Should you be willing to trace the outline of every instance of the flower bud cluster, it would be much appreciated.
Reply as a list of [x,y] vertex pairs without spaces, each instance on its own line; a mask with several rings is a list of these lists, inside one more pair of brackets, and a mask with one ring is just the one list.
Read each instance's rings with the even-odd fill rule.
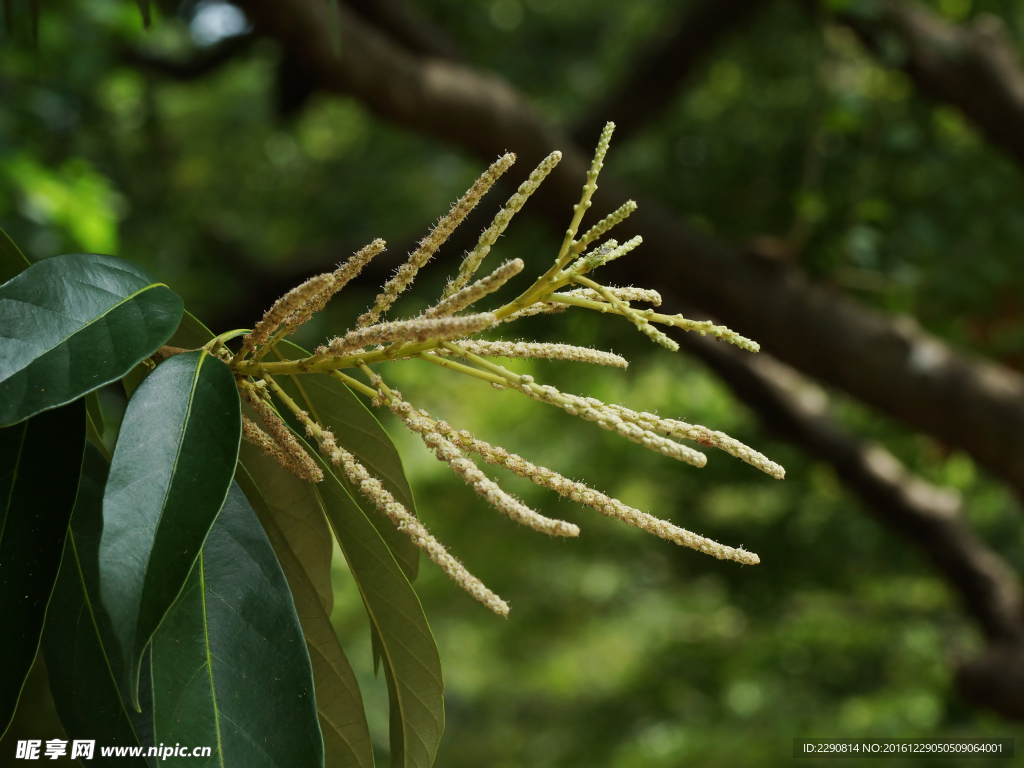
[[[564,360],[627,368],[627,360],[612,353],[563,344],[480,340],[467,338],[499,323],[543,313],[561,312],[571,306],[625,317],[652,340],[674,351],[679,345],[652,324],[656,323],[712,336],[755,352],[757,344],[722,326],[631,306],[630,301],[661,306],[659,292],[631,287],[607,287],[590,279],[587,273],[635,249],[643,240],[637,236],[620,245],[615,239],[600,240],[637,209],[629,200],[576,239],[597,187],[614,124],[605,125],[581,194],[553,264],[513,301],[489,313],[458,314],[495,291],[525,268],[522,259],[507,261],[486,277],[472,282],[481,263],[522,205],[562,158],[557,151],[544,160],[499,211],[451,280],[437,305],[412,320],[379,322],[383,315],[516,157],[508,153],[495,162],[424,238],[378,294],[371,309],[359,317],[355,328],[318,348],[315,355],[298,360],[261,361],[274,344],[317,312],[384,247],[377,239],[330,273],[313,277],[278,300],[245,339],[241,351],[230,359],[240,390],[268,431],[243,416],[243,435],[293,473],[315,482],[323,480],[323,464],[305,451],[305,442],[288,428],[269,401],[271,394],[288,408],[322,452],[366,498],[468,593],[500,615],[508,615],[508,605],[467,571],[375,477],[275,381],[273,376],[325,373],[372,398],[374,406],[388,406],[439,460],[497,509],[516,522],[553,536],[579,536],[577,525],[544,517],[502,489],[470,459],[471,454],[570,499],[665,539],[723,559],[752,564],[759,562],[757,554],[720,544],[634,508],[614,498],[436,420],[389,389],[369,365],[414,357],[488,382],[497,389],[512,388],[532,398],[550,404],[666,456],[702,468],[708,458],[678,439],[721,449],[779,479],[785,476],[784,468],[724,433],[585,397],[569,395],[501,367],[494,357]],[[369,378],[371,388],[342,372],[355,366]],[[463,360],[443,359],[454,354]]]
[[395,342],[423,342],[429,340],[444,340],[455,339],[477,333],[495,324],[497,320],[493,313],[480,313],[466,316],[433,318],[418,318],[410,320],[380,323],[367,327],[354,329],[342,337],[337,337],[331,341],[327,347],[317,348],[318,356],[344,356],[352,354],[367,346]]
[[623,221],[637,209],[637,205],[634,200],[629,200],[589,229],[581,238],[572,244],[571,250],[577,253],[582,252],[592,242],[596,240]]
[[382,313],[387,311],[398,297],[414,280],[419,270],[423,267],[501,175],[515,162],[515,155],[509,152],[497,160],[490,167],[456,203],[448,214],[443,217],[409,257],[406,263],[401,266],[395,276],[386,283],[382,292],[376,298],[374,306],[357,320],[357,327],[365,327],[375,323]]
[[471,305],[483,297],[496,291],[510,279],[521,272],[525,265],[521,258],[506,262],[488,276],[479,280],[444,299],[435,306],[424,312],[424,317],[442,317],[452,315]]
[[477,439],[466,430],[455,431],[446,422],[439,422],[438,428],[461,448],[480,455],[487,463],[507,469],[520,477],[526,478],[538,485],[554,491],[565,498],[592,507],[606,516],[616,518],[627,524],[683,546],[700,551],[718,558],[749,564],[759,564],[758,556],[741,548],[728,547],[640,511],[583,484],[569,479],[550,469],[538,466],[507,450]]
[[414,410],[411,405],[397,396],[390,400],[390,409],[405,422],[407,427],[419,435],[423,441],[439,460],[443,461],[465,482],[499,511],[511,519],[535,530],[555,536],[575,537],[579,535],[579,528],[571,523],[547,518],[537,513],[503,490],[491,480],[449,440],[439,430],[437,424],[426,412]]
[[443,294],[442,299],[450,297],[467,285],[494,244],[507,227],[512,218],[523,206],[529,197],[560,161],[562,156],[561,152],[555,151],[545,158],[522,184],[480,236],[477,244],[462,262],[457,276],[449,283]]
[[[628,368],[628,362],[625,358],[610,352],[557,343],[535,342],[518,342],[471,340],[458,341],[459,346],[468,352],[485,357],[505,357],[509,358],[561,360],[588,363],[624,369]],[[448,349],[438,349],[435,354],[446,356],[452,354]]]

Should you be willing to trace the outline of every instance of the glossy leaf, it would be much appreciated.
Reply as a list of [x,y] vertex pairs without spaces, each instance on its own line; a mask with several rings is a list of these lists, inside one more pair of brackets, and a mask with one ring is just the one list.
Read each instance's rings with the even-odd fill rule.
[[[263,528],[237,484],[233,485],[184,589],[152,641],[152,672],[155,743],[212,746],[211,764],[260,768],[324,765],[323,743],[318,723],[310,661],[288,584]],[[168,758],[166,765],[195,765],[194,758]]]
[[[117,687],[119,655],[108,651],[117,648],[108,617],[99,599],[98,553],[102,523],[102,499],[109,465],[94,446],[86,446],[80,489],[66,542],[59,575],[51,599],[42,640],[42,648],[54,703],[68,739],[91,739],[104,746],[136,747],[146,745],[143,717],[126,705]],[[89,765],[145,768],[147,761],[140,757],[103,757],[97,748]]]
[[97,394],[95,390],[84,397],[87,410],[86,416],[87,436],[89,440],[101,453],[105,460],[109,462],[111,455],[103,439],[104,426],[105,422]]
[[198,348],[214,338],[214,334],[200,321],[186,310],[183,315],[176,331],[167,344],[181,348],[190,349]]
[[88,414],[98,432],[102,434],[105,422],[101,405],[97,394],[94,390],[84,397]]
[[[332,431],[339,445],[350,451],[384,486],[390,493],[412,513],[416,513],[415,501],[396,446],[374,415],[358,397],[343,383],[326,375],[281,376],[279,381],[296,401],[323,425]],[[414,580],[418,572],[419,549],[384,517],[360,504],[387,544],[410,580]],[[295,359],[308,356],[307,352],[290,342],[282,341],[275,346],[285,359]],[[337,473],[354,499],[362,500],[341,474]]]
[[100,546],[100,571],[102,600],[111,618],[124,661],[123,692],[136,709],[139,666],[144,648],[185,583],[205,539],[228,493],[237,459],[241,425],[239,400],[232,373],[224,363],[201,350],[173,356],[160,365],[135,391],[128,404],[115,449],[103,503],[104,528]]
[[16,423],[41,411],[64,404],[124,375],[156,350],[173,334],[183,311],[181,298],[133,264],[110,256],[75,254],[51,258],[35,264],[0,287],[0,408],[0,426]]
[[317,454],[316,459],[325,470],[325,480],[315,485],[337,539],[362,596],[373,628],[377,632],[386,673],[392,675],[393,685],[389,685],[391,714],[390,742],[393,768],[429,768],[432,764],[444,728],[443,681],[438,650],[417,595],[380,535],[334,474],[327,471],[327,466]]
[[0,285],[4,284],[28,268],[31,264],[16,245],[4,231],[0,228]]
[[[327,613],[331,612],[333,604],[333,592],[330,569],[332,546],[332,536],[318,499],[309,484],[281,468],[258,449],[244,442],[240,446],[239,461],[247,470],[292,550],[299,559],[316,590]],[[176,332],[169,343],[184,348],[201,346],[213,338],[213,334],[199,321],[186,311]],[[258,502],[250,498],[255,508]],[[243,488],[248,494],[248,486]]]
[[[373,768],[373,752],[362,699],[356,679],[332,626],[329,614],[297,553],[291,548],[285,535],[275,521],[275,516],[261,494],[253,477],[242,467],[235,478],[256,512],[272,545],[288,581],[305,639],[312,666],[317,710],[324,740],[325,768]],[[317,501],[316,508],[321,520],[325,521],[324,514]]]
[[[166,344],[184,349],[198,349],[214,338],[213,334],[186,309],[183,313],[177,329]],[[151,368],[144,364],[140,364],[127,373],[122,379],[122,383],[129,398],[150,372]]]
[[[277,526],[284,536],[291,550],[300,561],[309,580],[313,586],[325,611],[329,614],[333,607],[333,588],[331,579],[332,535],[319,499],[311,483],[301,479],[284,469],[254,445],[243,441],[239,453],[239,460],[249,476]],[[243,484],[243,489],[249,496],[249,487]],[[256,508],[259,502],[250,500]]]
[[10,725],[23,686],[37,653],[47,608],[60,566],[66,533],[76,498],[85,447],[85,406],[80,400],[61,408],[43,413],[17,425],[0,430],[0,611],[4,628],[0,636],[0,734]]

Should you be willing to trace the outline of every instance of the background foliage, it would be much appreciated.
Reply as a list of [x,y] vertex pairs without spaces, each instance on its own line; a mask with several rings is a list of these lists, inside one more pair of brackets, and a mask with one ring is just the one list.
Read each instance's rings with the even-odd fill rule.
[[[506,623],[478,607],[426,562],[416,583],[445,663],[447,726],[438,766],[653,766],[787,764],[794,736],[1024,735],[1024,729],[967,705],[952,688],[953,661],[980,647],[980,637],[947,586],[914,550],[866,517],[829,468],[764,434],[754,419],[699,362],[655,348],[624,324],[571,316],[533,319],[539,339],[564,322],[572,343],[610,347],[633,361],[627,374],[545,364],[544,376],[557,386],[707,424],[763,450],[788,468],[783,484],[719,455],[697,472],[511,395],[405,364],[391,376],[433,413],[635,505],[762,555],[762,566],[741,568],[682,550],[553,500],[526,482],[509,486],[532,506],[585,527],[579,541],[546,540],[495,517],[404,430],[394,428],[425,522],[470,568],[514,606]],[[139,64],[135,52],[185,61],[245,26],[232,7],[209,1],[165,8],[145,33],[134,5],[116,0],[63,0],[48,5],[33,48],[27,6],[17,4],[0,58],[0,224],[33,260],[65,252],[98,251],[133,259],[178,291],[197,315],[213,327],[247,326],[281,289],[379,235],[390,242],[375,276],[383,276],[482,169],[476,159],[372,117],[356,100],[291,89],[277,48],[260,39],[205,76],[181,81]],[[816,20],[796,3],[773,4],[705,61],[660,119],[610,153],[609,168],[632,185],[652,191],[696,227],[732,242],[797,233],[807,241],[797,258],[807,273],[885,311],[907,313],[944,338],[1015,367],[1024,366],[1024,209],[1018,171],[953,109],[920,99],[904,75],[882,67],[845,28]],[[468,61],[506,76],[555,122],[569,125],[621,81],[643,44],[676,19],[687,3],[547,0],[415,0],[414,9],[443,29]],[[962,455],[839,396],[840,417],[853,432],[879,440],[923,477],[959,490],[975,529],[1011,564],[1024,569],[1020,504]],[[363,606],[341,558],[335,557],[335,623],[367,699],[375,744],[387,749],[385,680],[374,680]],[[526,209],[499,245],[501,256],[544,265],[558,245]],[[59,735],[37,668],[8,741]],[[941,0],[930,7],[953,22],[995,11],[1019,41],[1024,7],[1016,1]],[[310,347],[368,306],[379,280],[365,279],[297,342]],[[460,240],[444,248],[445,265],[421,276],[423,295],[433,296],[460,252]],[[495,194],[464,229],[474,236],[503,198]],[[110,419],[124,409],[123,394],[111,387],[100,394]]]

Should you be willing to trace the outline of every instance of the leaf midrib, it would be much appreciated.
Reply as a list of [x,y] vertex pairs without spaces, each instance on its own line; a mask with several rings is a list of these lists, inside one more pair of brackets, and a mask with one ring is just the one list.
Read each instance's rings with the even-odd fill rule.
[[206,591],[204,553],[200,550],[198,562],[201,594],[203,626],[204,630],[204,648],[209,675],[214,716],[214,726],[217,739],[218,755],[218,762],[224,768],[224,756],[220,720],[219,707],[217,703],[217,695],[212,666],[212,657],[209,633],[209,625],[206,601]]
[[[184,442],[184,438],[191,416],[197,381],[207,354],[203,349],[197,362],[190,389],[188,404],[186,410],[168,483],[162,500],[160,514],[155,529],[154,542],[161,529],[167,506],[167,501],[174,483],[176,473]],[[142,576],[143,589],[140,593],[140,613],[141,611],[141,602],[148,579],[149,570],[152,563],[152,551],[151,549]],[[132,662],[133,669],[128,673],[135,678],[135,698],[137,698],[137,675],[134,670],[135,662],[133,657]],[[133,639],[133,645],[138,645],[138,639],[136,635]],[[159,624],[153,629],[153,635],[158,630]],[[141,652],[138,659],[141,666]],[[132,653],[134,658],[135,651],[133,647]],[[203,553],[200,549],[200,558]],[[136,621],[136,632],[138,626]]]
[[142,746],[142,741],[139,737],[116,683],[117,678],[114,672],[101,636],[91,600],[86,585],[86,580],[81,567],[81,562],[78,552],[73,529],[69,525],[68,536],[70,541],[76,569],[79,579],[79,585],[82,589],[84,603],[88,609],[91,622],[112,684],[117,694],[118,701],[127,721],[138,744]]

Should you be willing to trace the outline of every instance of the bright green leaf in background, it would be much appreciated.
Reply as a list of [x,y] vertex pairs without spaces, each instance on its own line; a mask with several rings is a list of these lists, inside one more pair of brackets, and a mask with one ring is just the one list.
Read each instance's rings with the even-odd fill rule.
[[24,207],[29,216],[38,222],[55,226],[65,231],[82,250],[98,253],[116,253],[118,249],[118,221],[123,204],[119,195],[106,177],[96,172],[89,162],[81,158],[74,158],[64,163],[59,170],[48,169],[27,155],[23,154],[5,162],[3,170],[20,191],[24,201]]
[[92,254],[75,254],[55,257],[36,263],[0,288],[0,414],[0,425],[10,425],[46,409],[63,405],[124,375],[156,350],[173,334],[183,311],[181,298],[132,263],[112,257]]
[[1,228],[0,231],[0,285],[7,282],[29,267],[30,263],[17,246]]
[[[153,640],[152,665],[154,704],[154,739],[155,743],[211,746],[213,764],[249,768],[276,768],[324,765],[324,750],[317,717],[310,660],[288,584],[264,530],[237,484],[233,486],[183,591]],[[195,758],[169,758],[167,765],[196,765]]]
[[[52,596],[42,639],[42,648],[54,702],[64,731],[70,739],[92,739],[105,746],[143,746],[146,742],[144,717],[151,717],[148,706],[144,715],[139,715],[126,705],[117,687],[121,662],[108,616],[99,599],[99,546],[102,529],[102,499],[109,466],[96,447],[87,445],[79,493],[66,542],[59,575]],[[127,757],[104,758],[97,749],[90,765],[135,768],[143,768],[148,764],[144,759]]]
[[0,734],[10,725],[24,683],[37,653],[48,604],[60,566],[65,537],[77,494],[85,446],[85,406],[80,400],[62,408],[46,412],[17,425],[0,430],[0,611],[4,624],[0,639]]
[[[280,517],[280,510],[274,510],[261,493],[260,487],[275,489],[276,484],[266,482],[268,475],[282,474],[300,483],[304,482],[272,463],[268,466],[260,466],[260,462],[252,462],[260,479],[259,487],[246,469],[244,460],[235,478],[260,519],[287,578],[302,628],[311,662],[320,725],[324,740],[325,768],[373,768],[373,752],[363,702],[355,676],[340,644],[330,620],[330,608],[322,602],[322,596],[312,580],[307,556],[300,556],[276,522]],[[318,518],[318,523],[326,527],[326,519],[315,493],[311,493],[313,504],[310,508]]]
[[130,399],[115,449],[103,504],[104,527],[100,548],[100,583],[103,601],[111,617],[125,663],[122,690],[136,708],[139,667],[145,647],[185,583],[205,539],[225,499],[235,469],[241,428],[239,400],[230,368],[201,350],[170,357],[145,379]]

